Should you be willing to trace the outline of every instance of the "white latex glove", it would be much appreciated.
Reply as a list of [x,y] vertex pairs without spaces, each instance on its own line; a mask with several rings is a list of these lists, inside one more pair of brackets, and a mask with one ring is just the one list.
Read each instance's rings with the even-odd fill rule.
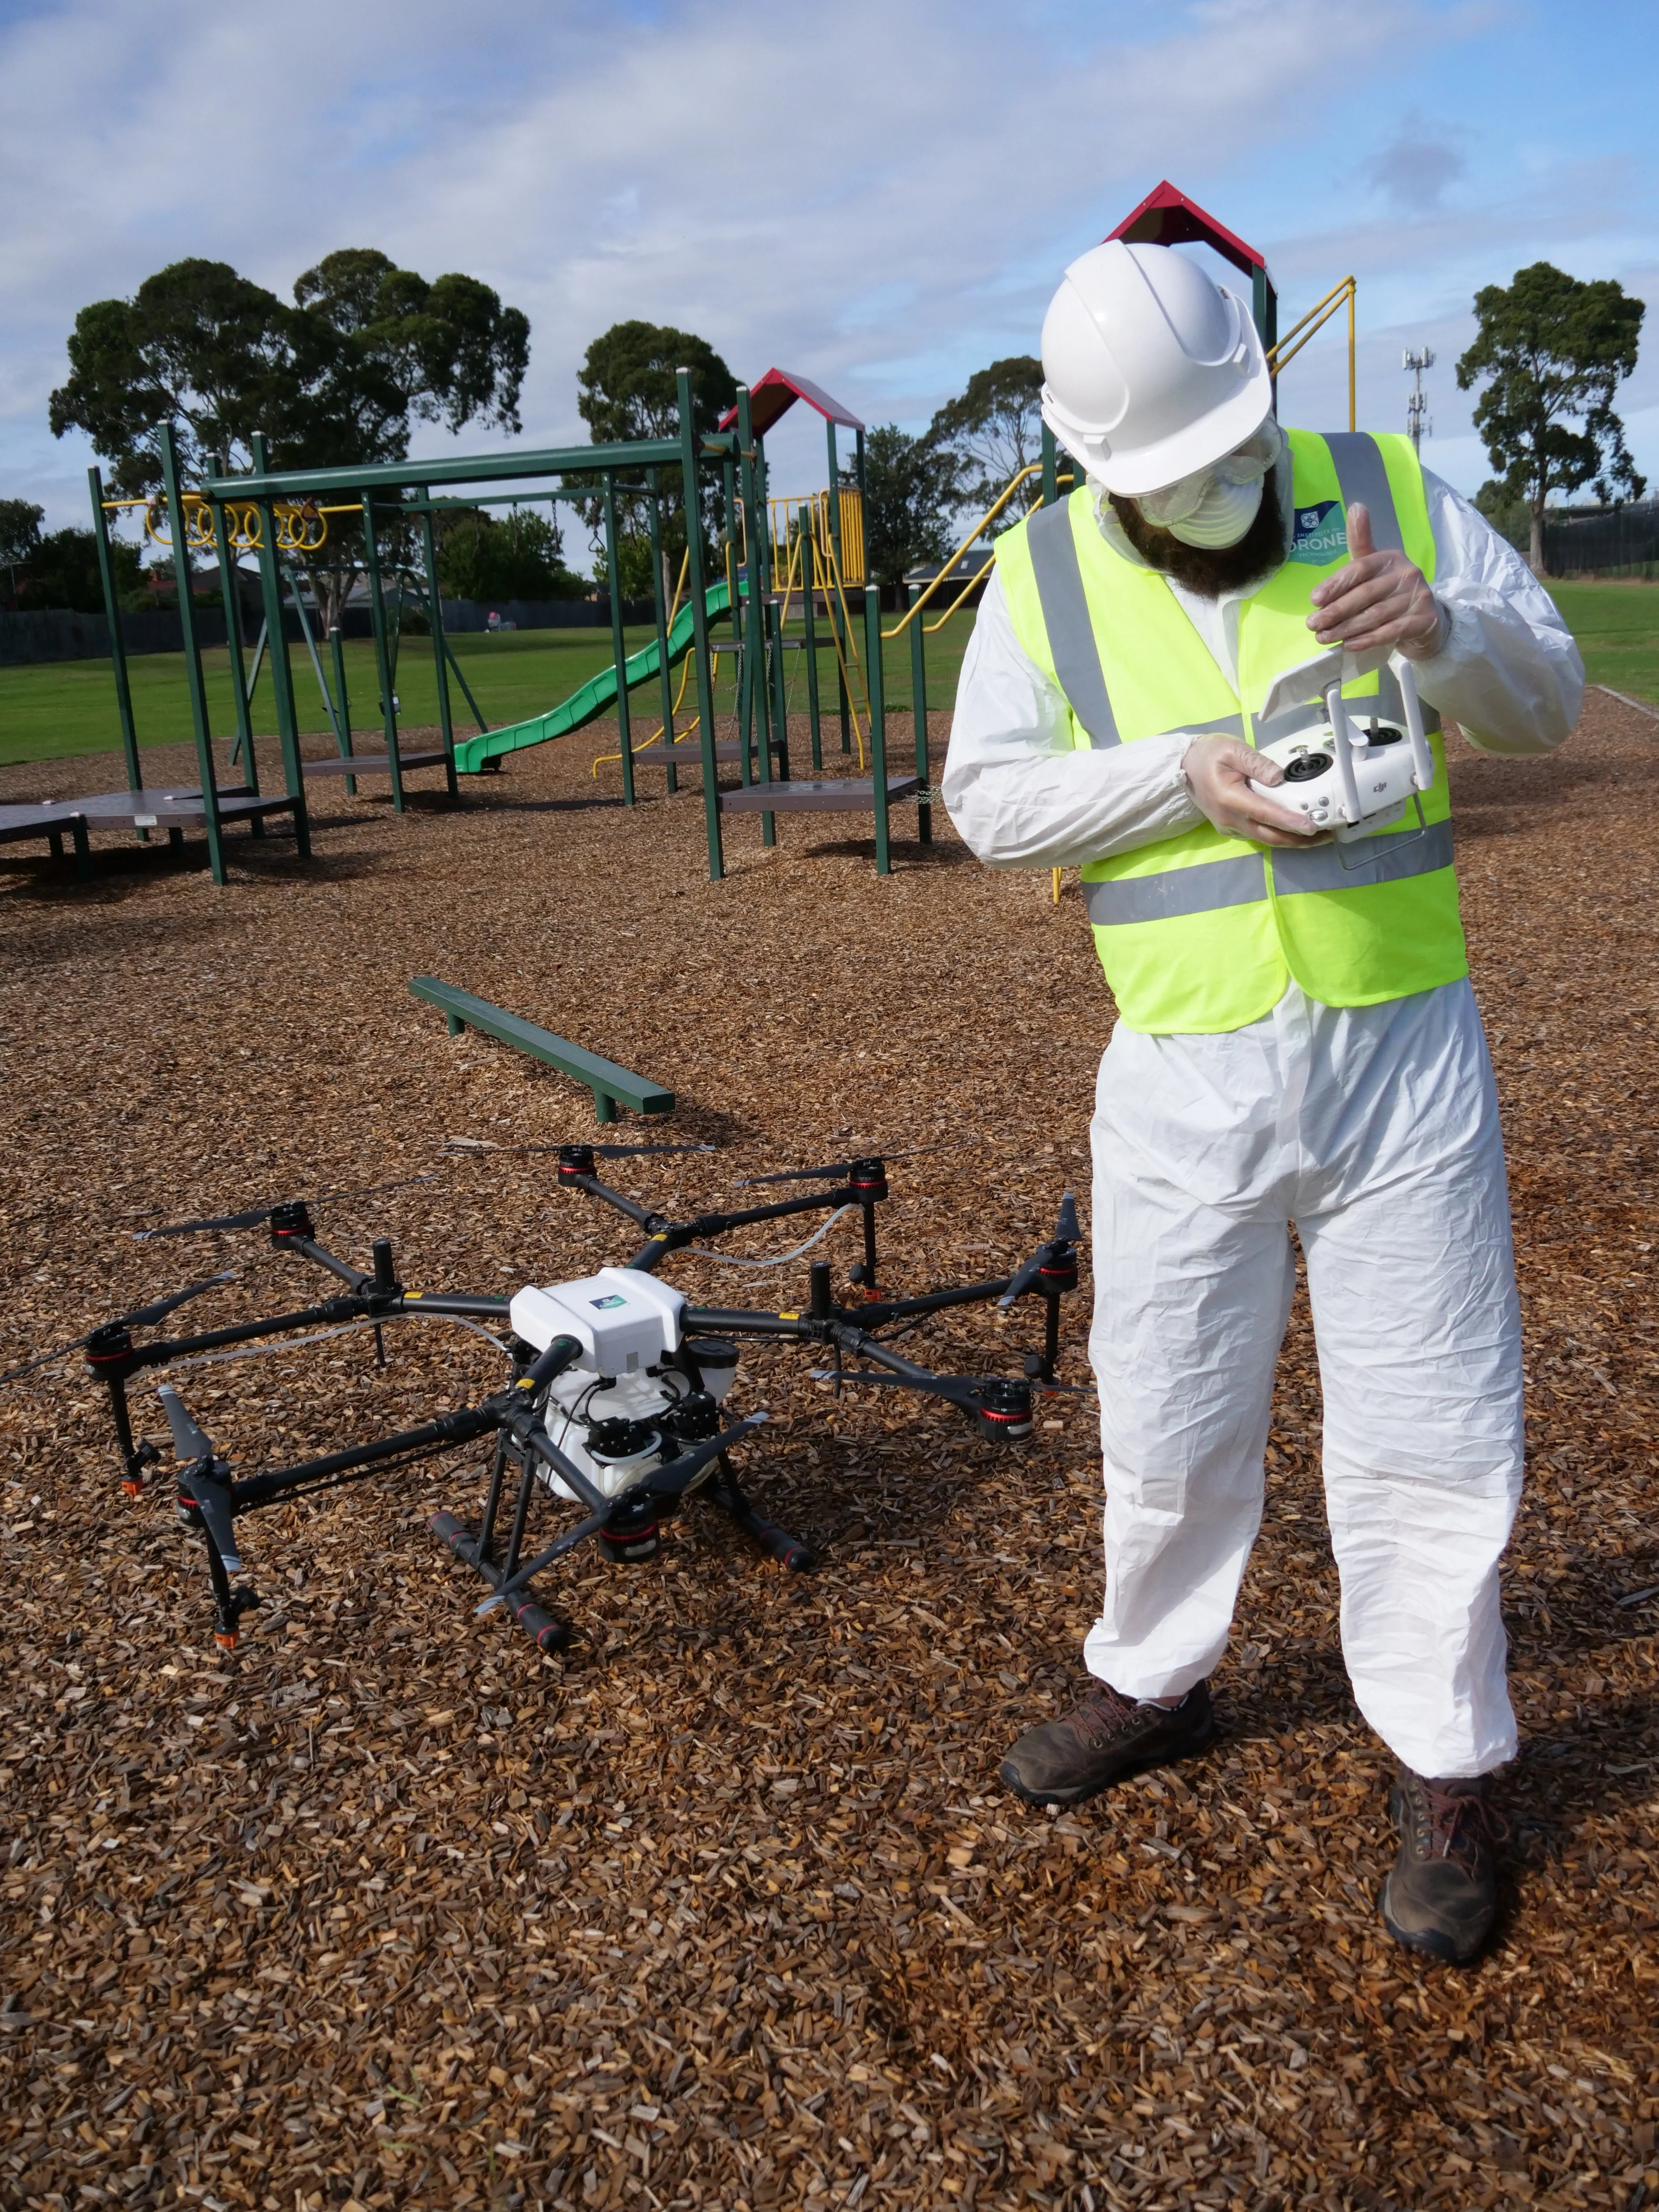
[[1357,502],[1346,510],[1349,562],[1311,593],[1316,611],[1306,621],[1322,645],[1340,645],[1356,653],[1396,646],[1409,659],[1430,659],[1442,649],[1449,619],[1421,572],[1401,550],[1376,550],[1368,512],[1364,505]]
[[1195,738],[1182,759],[1182,774],[1201,812],[1222,835],[1271,846],[1304,845],[1310,842],[1310,826],[1304,817],[1273,805],[1251,788],[1251,780],[1274,786],[1284,781],[1282,767],[1270,757],[1232,738],[1212,735]]

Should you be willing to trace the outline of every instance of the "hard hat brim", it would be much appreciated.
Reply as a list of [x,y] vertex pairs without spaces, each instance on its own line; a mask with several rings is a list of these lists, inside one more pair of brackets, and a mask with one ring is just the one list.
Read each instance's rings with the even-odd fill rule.
[[1070,420],[1044,387],[1042,416],[1059,440],[1109,491],[1121,497],[1136,498],[1160,491],[1223,459],[1256,433],[1273,411],[1272,377],[1264,358],[1260,360],[1249,378],[1241,382],[1237,394],[1220,407],[1209,410],[1195,423],[1164,440],[1128,451],[1111,452],[1110,441],[1091,434],[1086,426]]

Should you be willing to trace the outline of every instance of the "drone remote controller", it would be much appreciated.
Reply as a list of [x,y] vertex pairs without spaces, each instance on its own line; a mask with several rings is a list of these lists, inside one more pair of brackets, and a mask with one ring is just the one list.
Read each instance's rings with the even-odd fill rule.
[[1410,665],[1401,659],[1395,662],[1407,726],[1404,732],[1372,716],[1367,726],[1351,718],[1338,682],[1326,690],[1327,723],[1271,742],[1259,749],[1284,769],[1284,782],[1271,786],[1252,778],[1251,788],[1259,795],[1305,818],[1310,836],[1330,830],[1342,843],[1369,836],[1399,822],[1411,800],[1433,786],[1434,767]]

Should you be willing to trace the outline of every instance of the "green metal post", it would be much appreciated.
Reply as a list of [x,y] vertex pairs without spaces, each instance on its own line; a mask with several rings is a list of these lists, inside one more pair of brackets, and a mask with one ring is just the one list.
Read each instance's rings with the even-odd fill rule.
[[404,811],[392,669],[387,633],[377,534],[374,520],[372,495],[366,491],[362,495],[366,568],[370,588],[371,616],[374,632],[383,726],[394,811]]
[[[102,493],[101,472],[94,465],[88,470],[96,550],[110,638],[111,658],[116,691],[123,750],[131,792],[138,792],[143,788],[121,622]],[[140,839],[148,842],[148,831],[139,831]]]
[[[334,674],[339,738],[344,756],[349,759],[354,750],[342,635],[339,624],[330,626],[329,639]],[[348,775],[343,780],[347,796],[356,795],[356,778]]]
[[775,597],[769,602],[767,611],[772,660],[773,718],[780,780],[789,781],[787,698],[784,670],[781,617],[781,609]]
[[779,776],[787,779],[787,695],[782,662],[781,611],[773,561],[769,495],[769,469],[765,454],[763,434],[757,434],[755,440],[757,503],[764,524],[762,556],[765,632],[770,649],[767,656],[770,674],[768,695],[769,742],[763,757],[762,781],[769,783],[774,780],[773,767],[775,754]]
[[815,769],[823,769],[815,608],[815,594],[817,560],[811,507],[801,507],[799,539],[803,592],[804,629],[807,683],[807,702],[812,764]]
[[[293,817],[297,853],[301,859],[310,856],[308,812],[298,744],[297,719],[292,672],[283,617],[281,580],[276,547],[276,524],[271,499],[265,497],[257,502],[259,527],[258,559],[274,702],[287,795],[295,801]],[[254,471],[263,475],[266,466],[264,435],[257,434],[250,440]]]
[[626,669],[626,655],[614,471],[605,471],[604,476],[603,505],[614,663],[616,673],[616,694],[623,801],[629,807],[635,804]]
[[713,690],[710,672],[697,471],[698,453],[690,372],[681,368],[677,374],[684,507],[688,542],[688,586],[693,619],[702,781],[710,878],[720,881],[724,872],[714,742]]
[[[454,802],[459,797],[441,591],[436,562],[435,538],[429,505],[424,505],[421,518],[440,718],[445,757],[447,787],[449,799]],[[429,501],[428,488],[419,487],[418,495],[423,503]]]
[[910,631],[911,672],[916,773],[921,780],[922,793],[918,800],[918,841],[924,845],[931,844],[931,805],[926,795],[931,787],[928,749],[927,713],[923,624],[925,610],[915,609],[911,613]]
[[169,420],[161,426],[161,455],[169,523],[174,548],[175,578],[211,874],[216,885],[226,881],[222,838],[204,685],[195,626],[191,589],[191,565],[173,426]]
[[[771,778],[771,738],[763,601],[766,582],[764,516],[761,507],[749,387],[739,384],[737,390],[739,470],[745,522],[748,579],[744,661],[747,708],[752,708],[757,750],[758,781],[769,784]],[[775,817],[768,811],[762,815],[763,845],[769,848],[775,844]],[[747,768],[748,720],[746,708],[740,734],[743,764]]]
[[653,614],[659,661],[659,699],[663,721],[663,741],[670,752],[666,769],[666,790],[671,795],[678,792],[678,768],[672,757],[674,737],[673,689],[668,656],[667,616],[665,596],[660,503],[657,489],[657,471],[651,470],[652,491],[647,505],[653,577]]
[[877,873],[884,875],[890,872],[884,721],[884,699],[879,590],[872,579],[867,579],[865,589],[866,677],[870,715],[871,763],[873,784]]
[[[216,544],[219,562],[238,735],[230,759],[244,761],[246,781],[251,792],[257,795],[259,790],[256,755],[246,687],[240,598],[228,516],[222,502],[211,502]],[[222,459],[216,462],[216,474],[225,474],[228,465]],[[257,817],[252,825],[256,834],[263,833],[264,823]]]
[[1056,445],[1053,432],[1045,421],[1041,431],[1042,505],[1047,507],[1055,503],[1057,496],[1057,463]]

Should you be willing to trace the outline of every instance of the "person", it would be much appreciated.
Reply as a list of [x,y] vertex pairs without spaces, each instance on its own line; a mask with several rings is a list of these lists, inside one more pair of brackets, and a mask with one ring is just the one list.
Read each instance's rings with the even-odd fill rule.
[[[1095,1307],[1089,1346],[1099,1395],[1105,1496],[1105,1597],[1083,1653],[1091,1682],[1075,1710],[1025,1732],[1006,1753],[1002,1780],[1030,1804],[1072,1805],[1145,1766],[1199,1753],[1218,1733],[1210,1690],[1261,1513],[1273,1377],[1295,1283],[1291,1224],[1304,1256],[1323,1390],[1323,1473],[1346,1662],[1359,1710],[1399,1762],[1389,1803],[1400,1844],[1379,1903],[1398,1942],[1449,1961],[1472,1958],[1492,1927],[1503,1825],[1489,1779],[1516,1752],[1498,1580],[1522,1476],[1522,1374],[1517,1305],[1497,1098],[1462,936],[1439,716],[1487,753],[1542,755],[1567,738],[1582,702],[1583,665],[1552,603],[1510,548],[1398,437],[1279,429],[1264,350],[1244,303],[1175,249],[1110,241],[1071,264],[1043,324],[1043,418],[1078,465],[1078,488],[1003,535],[961,675],[941,796],[966,844],[994,868],[1080,866],[1089,918],[1118,1017],[1100,1068],[1092,1128]],[[1437,769],[1407,822],[1338,843],[1273,799],[1284,771],[1255,748],[1326,721],[1310,674],[1303,702],[1261,711],[1272,686],[1321,653],[1340,655],[1347,710],[1386,733],[1401,721],[1400,656],[1412,665]]]

